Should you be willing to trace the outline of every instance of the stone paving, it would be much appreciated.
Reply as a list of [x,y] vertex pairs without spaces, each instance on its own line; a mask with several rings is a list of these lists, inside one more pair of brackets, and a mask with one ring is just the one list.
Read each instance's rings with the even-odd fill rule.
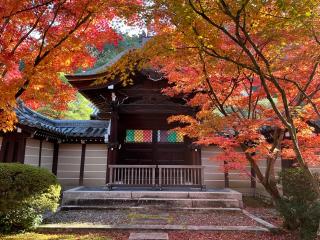
[[169,240],[169,238],[168,233],[163,233],[157,232],[153,233],[147,232],[149,233],[131,233],[129,237],[129,240]]

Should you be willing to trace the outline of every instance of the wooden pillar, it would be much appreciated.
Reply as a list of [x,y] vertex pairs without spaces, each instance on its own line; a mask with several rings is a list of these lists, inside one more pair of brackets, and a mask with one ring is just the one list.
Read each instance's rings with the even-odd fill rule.
[[202,165],[201,156],[201,150],[200,146],[197,145],[192,143],[192,140],[189,138],[185,137],[185,144],[189,145],[188,146],[188,151],[187,149],[186,154],[188,154],[188,156],[186,156],[186,159],[188,159],[188,162],[184,164],[198,165]]
[[2,143],[2,145],[0,153],[0,162],[7,162],[7,158],[9,147],[10,142],[8,140],[6,136],[3,136]]
[[20,163],[24,163],[25,159],[26,142],[26,139],[27,141],[26,137],[23,137],[23,139],[21,141],[22,148],[21,146],[19,156],[20,156],[19,160],[20,158]]
[[38,167],[41,167],[41,163],[42,159],[41,160],[42,156],[42,150],[43,140],[40,140],[39,153],[39,158]]
[[256,188],[256,175],[255,171],[251,165],[251,180],[250,178],[251,182],[251,188]]
[[106,176],[106,183],[110,182],[109,181],[109,176],[110,174],[109,169],[109,165],[115,164],[117,160],[118,154],[118,123],[119,119],[118,108],[116,104],[117,103],[113,103],[111,116],[110,131],[108,147],[107,167]]
[[[230,184],[229,183],[229,174],[227,170],[225,169],[224,168],[224,172],[225,184],[225,188],[229,188]],[[226,166],[227,162],[225,160],[224,162],[224,166]]]
[[81,161],[80,168],[79,184],[79,185],[83,185],[84,172],[85,158],[86,148],[86,144],[84,143],[82,143]]
[[201,148],[195,148],[194,150],[193,148],[192,155],[192,164],[195,165],[202,165],[201,156]]
[[[152,163],[153,165],[157,165],[161,163],[158,162],[156,151],[157,137],[157,130],[152,130]],[[139,160],[139,164],[141,164],[140,162]],[[156,174],[158,175],[158,171]]]
[[59,147],[59,143],[55,142],[57,143],[54,143],[53,159],[52,172],[53,174],[57,175],[58,161]]

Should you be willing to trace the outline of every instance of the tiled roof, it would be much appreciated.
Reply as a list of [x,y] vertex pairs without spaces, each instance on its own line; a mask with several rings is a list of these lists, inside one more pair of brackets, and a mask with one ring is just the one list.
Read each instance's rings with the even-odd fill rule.
[[125,50],[120,53],[113,58],[112,60],[101,66],[90,70],[73,74],[70,75],[74,76],[88,76],[101,73],[106,72],[107,69],[118,61],[129,52],[135,50],[132,48]]
[[[133,51],[134,51],[138,48],[133,47],[131,47],[121,52],[114,57],[114,58],[103,65],[99,67],[86,71],[78,73],[72,74],[68,74],[65,76],[88,76],[97,74],[101,73],[106,72],[108,68],[115,64],[117,62],[124,56],[130,52]],[[141,41],[141,45],[139,48],[142,48],[150,39],[150,37],[143,37],[139,40]]]
[[54,120],[46,117],[34,111],[27,107],[23,103],[19,103],[18,107],[16,110],[20,125],[25,125],[31,127],[60,136],[63,138],[70,138],[74,137],[79,138],[103,138],[107,133],[108,135],[110,122],[101,120]]

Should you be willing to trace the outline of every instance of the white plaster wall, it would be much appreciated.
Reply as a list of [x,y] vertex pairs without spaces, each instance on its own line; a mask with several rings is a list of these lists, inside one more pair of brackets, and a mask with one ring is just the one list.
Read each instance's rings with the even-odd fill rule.
[[40,140],[32,139],[26,139],[26,143],[25,154],[24,164],[26,164],[38,167],[39,165],[39,158],[40,144]]
[[[203,147],[201,150],[201,157],[202,165],[205,166],[204,173],[204,177],[205,185],[209,188],[225,188],[225,179],[223,169],[222,170],[223,163],[221,160],[217,160],[217,155],[222,152],[218,147],[214,146],[207,147]],[[229,187],[231,188],[247,194],[251,194],[251,186],[250,177],[246,174],[242,172],[238,171],[229,171]],[[248,167],[246,171],[250,172],[250,167]]]
[[79,183],[80,170],[81,158],[81,154],[82,148],[81,144],[60,144],[59,148],[58,159],[57,173],[57,177],[60,183],[65,186],[77,186]]
[[[230,188],[235,189],[245,194],[251,195],[252,194],[251,181],[251,165],[250,167],[249,163],[244,171],[234,170],[229,172],[229,184]],[[242,152],[241,148],[237,149],[237,152]]]
[[[224,179],[224,174],[222,170],[222,161],[218,160],[215,160],[216,156],[222,151],[218,147],[214,146],[204,147],[201,150],[201,155],[202,165],[205,166],[205,176],[204,176],[206,188],[224,188],[225,184]],[[256,178],[256,189],[251,188],[251,182],[250,177],[251,169],[249,165],[246,169],[248,174],[241,171],[229,171],[229,187],[236,190],[241,192],[247,195],[252,195],[256,194],[264,196],[268,196],[268,194],[265,190],[262,184]],[[281,169],[281,160],[282,159],[278,158],[275,164],[275,172],[277,178]],[[263,174],[265,173],[266,167],[266,160],[259,160],[258,164]],[[320,165],[318,170],[320,173]]]
[[88,186],[100,186],[105,184],[106,182],[107,157],[108,152],[106,144],[87,144],[86,147],[84,171],[83,185]]
[[215,160],[216,155],[220,153],[221,152],[218,147],[212,146],[208,147],[203,147],[201,150],[201,161],[203,166],[205,167],[204,172],[204,177],[205,185],[209,188],[224,188],[225,184],[224,178],[224,174],[221,168],[221,161]]
[[53,158],[54,144],[49,142],[43,141],[42,143],[41,160],[41,167],[48,169],[51,173],[52,171]]

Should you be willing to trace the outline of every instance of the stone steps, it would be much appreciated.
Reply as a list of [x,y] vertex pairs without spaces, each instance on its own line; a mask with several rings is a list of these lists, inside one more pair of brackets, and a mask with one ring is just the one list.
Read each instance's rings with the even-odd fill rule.
[[239,200],[235,199],[171,199],[149,198],[144,198],[140,199],[79,199],[75,201],[69,202],[63,205],[62,208],[69,205],[88,206],[116,206],[114,205],[122,206],[120,205],[127,206],[140,206],[142,205],[147,206],[164,207],[168,208],[175,207],[203,208],[204,207],[216,208],[220,207],[227,208],[240,208],[241,206]]
[[150,191],[85,191],[80,188],[65,191],[63,195],[62,209],[74,208],[77,206],[82,209],[86,206],[114,207],[115,206],[119,207],[124,206],[124,207],[151,206],[162,208],[174,208],[178,207],[183,208],[242,208],[242,194],[230,189],[225,189],[222,191]]
[[[159,207],[155,206],[123,206],[119,205],[113,206],[91,205],[65,205],[60,207],[59,206],[59,210],[120,210],[118,209],[125,210],[134,210],[139,211],[139,210],[143,211],[152,210],[168,210],[168,208]],[[187,207],[175,207],[170,209],[170,211],[174,212],[175,211],[179,212],[184,211],[201,213],[207,213],[213,211],[222,211],[237,212],[242,211],[242,209],[237,207],[236,208],[232,208],[210,207],[199,208]]]

